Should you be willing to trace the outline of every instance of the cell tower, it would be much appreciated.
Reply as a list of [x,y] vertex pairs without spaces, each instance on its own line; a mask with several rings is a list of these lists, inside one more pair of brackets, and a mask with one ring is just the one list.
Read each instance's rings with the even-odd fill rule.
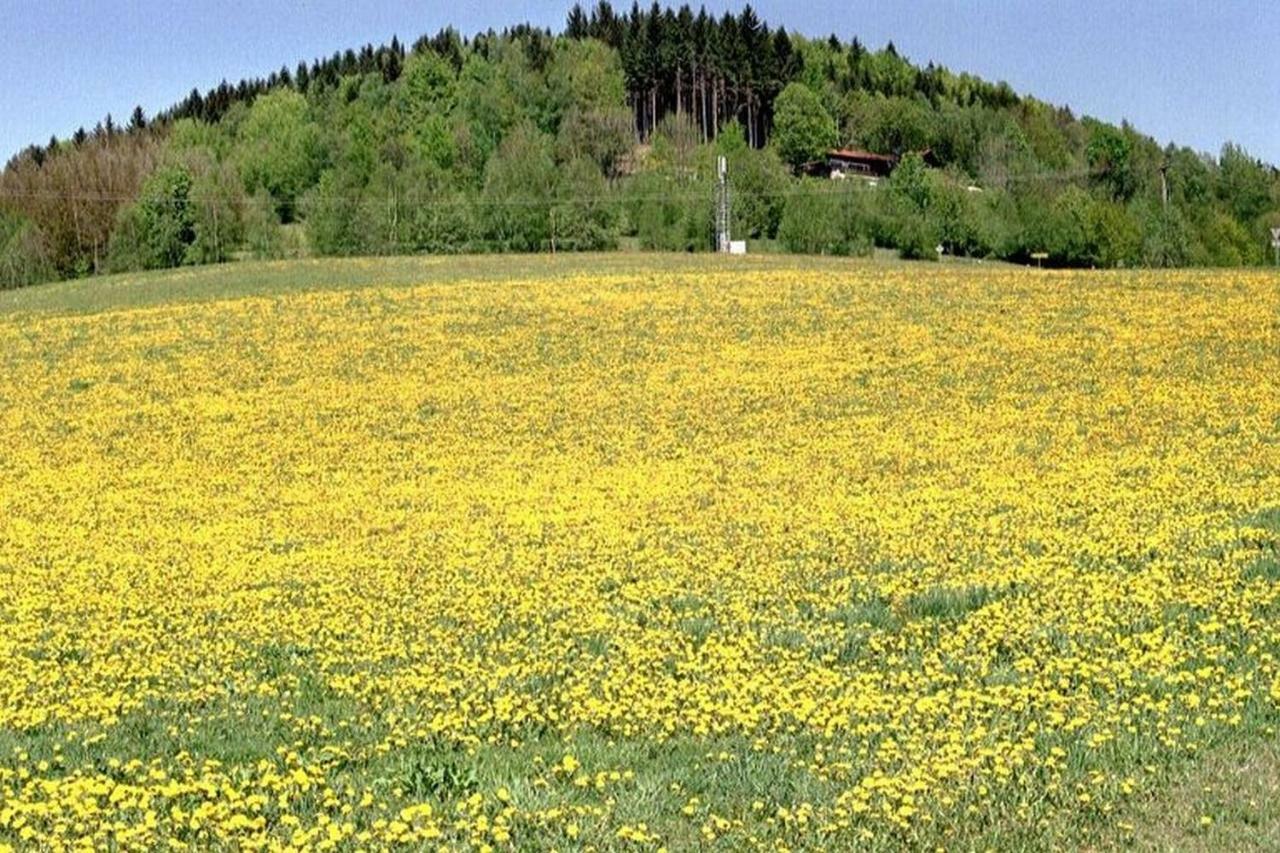
[[720,156],[717,163],[718,171],[718,179],[716,193],[716,248],[718,252],[729,253],[731,240],[730,229],[730,188],[727,176],[727,162],[725,156]]

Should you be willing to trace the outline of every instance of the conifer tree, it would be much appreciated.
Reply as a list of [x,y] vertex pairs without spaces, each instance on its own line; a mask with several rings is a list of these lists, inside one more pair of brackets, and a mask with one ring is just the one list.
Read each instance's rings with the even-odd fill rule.
[[590,36],[589,22],[586,14],[579,3],[575,3],[568,14],[565,31],[565,36],[571,39],[581,40]]

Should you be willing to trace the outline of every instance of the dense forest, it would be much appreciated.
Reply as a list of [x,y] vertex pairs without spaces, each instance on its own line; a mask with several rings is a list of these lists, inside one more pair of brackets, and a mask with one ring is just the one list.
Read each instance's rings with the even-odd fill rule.
[[[809,39],[763,23],[750,7],[718,17],[689,8],[639,7],[620,13],[603,0],[589,10],[574,6],[560,35],[528,25],[463,38],[450,28],[415,42],[366,47],[189,96],[153,119],[137,108],[127,122],[106,121],[18,153],[0,174],[0,287],[106,272],[224,261],[237,257],[608,249],[627,242],[646,248],[693,251],[713,248],[714,160],[723,154],[730,165],[733,234],[785,251],[854,254],[891,246],[907,257],[936,258],[939,245],[948,254],[1076,266],[1242,265],[1266,262],[1268,226],[1280,224],[1280,177],[1275,169],[1229,143],[1215,156],[1158,143],[1129,126],[1103,123],[936,64],[916,66],[889,44],[873,51],[855,39]],[[834,145],[899,157],[889,180],[829,180],[805,174]]]

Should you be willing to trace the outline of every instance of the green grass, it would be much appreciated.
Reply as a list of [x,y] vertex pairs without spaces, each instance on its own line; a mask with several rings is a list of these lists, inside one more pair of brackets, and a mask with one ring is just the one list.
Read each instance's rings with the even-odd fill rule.
[[[813,257],[779,254],[762,245],[758,251],[745,257],[731,257],[709,253],[698,254],[621,251],[596,253],[449,255],[361,258],[297,259],[265,262],[249,261],[80,279],[0,291],[0,314],[23,312],[85,313],[256,296],[271,296],[306,290],[345,290],[371,286],[394,287],[473,280],[492,281],[531,277],[626,274],[645,275],[670,272],[751,271],[786,269],[834,269],[873,266],[889,270],[920,264],[898,260],[892,252],[880,251],[872,258]],[[973,265],[973,261],[950,260],[943,264],[929,264],[932,269]]]
[[[25,753],[24,766],[48,762],[44,777],[54,778],[92,766],[109,776],[138,756],[172,757],[183,753],[196,765],[215,760],[234,773],[262,762],[279,765],[282,747],[296,753],[306,764],[325,763],[335,790],[349,784],[374,790],[401,806],[425,801],[441,808],[463,796],[506,788],[523,808],[608,808],[618,819],[662,831],[676,850],[698,846],[697,826],[683,810],[697,797],[697,814],[741,818],[761,830],[781,805],[799,801],[822,802],[833,794],[832,784],[816,780],[805,768],[807,744],[801,738],[783,745],[754,743],[743,736],[677,737],[663,741],[617,738],[587,729],[566,735],[516,729],[498,741],[466,744],[435,737],[400,740],[383,717],[332,691],[311,667],[307,649],[271,646],[260,649],[252,673],[281,689],[289,715],[282,718],[280,699],[239,693],[200,703],[161,702],[127,715],[111,726],[51,724],[28,731],[0,730],[0,755]],[[522,828],[526,849],[544,849],[566,843],[557,830],[531,824]],[[579,846],[616,847],[616,840],[592,820],[584,820]],[[552,770],[569,753],[582,765],[572,776],[556,775]],[[341,744],[342,756],[327,751],[334,744]],[[399,708],[400,718],[413,709]]]
[[343,290],[367,287],[396,287],[475,280],[489,281],[537,277],[626,274],[643,275],[668,272],[753,271],[776,269],[827,269],[875,264],[889,269],[903,263],[892,260],[817,258],[763,254],[732,258],[713,254],[617,252],[549,255],[480,255],[298,260],[237,263],[81,279],[0,292],[0,314],[26,312],[85,313],[258,296],[272,296],[307,290]]
[[1205,756],[1178,782],[1143,804],[1136,816],[1131,846],[1137,849],[1167,851],[1219,851],[1280,850],[1280,740],[1273,739],[1225,746]]
[[995,600],[997,593],[985,586],[968,586],[959,588],[949,587],[935,587],[913,596],[906,603],[906,611],[911,617],[943,620],[959,619]]
[[[1259,580],[1271,583],[1280,583],[1280,551],[1271,537],[1252,534],[1242,538],[1241,543],[1247,548],[1257,553],[1255,559],[1243,569],[1242,576],[1245,581]],[[1259,511],[1246,518],[1243,522],[1243,527],[1259,529],[1273,535],[1280,535],[1280,507],[1270,507]]]

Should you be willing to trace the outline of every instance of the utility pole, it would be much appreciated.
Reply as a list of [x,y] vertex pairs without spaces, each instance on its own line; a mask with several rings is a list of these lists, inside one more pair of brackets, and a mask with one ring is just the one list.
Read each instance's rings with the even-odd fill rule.
[[722,155],[717,160],[718,176],[716,206],[716,233],[717,237],[716,250],[722,253],[728,253],[730,249],[730,190],[727,175],[727,159]]
[[1160,167],[1162,204],[1163,210],[1167,212],[1168,204],[1168,191],[1167,178],[1168,164],[1166,160]]

